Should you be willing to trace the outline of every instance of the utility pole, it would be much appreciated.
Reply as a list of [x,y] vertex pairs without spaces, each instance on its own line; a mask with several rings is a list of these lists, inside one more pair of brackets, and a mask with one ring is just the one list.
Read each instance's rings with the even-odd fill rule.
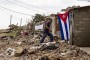
[[22,29],[21,30],[22,19],[21,17],[20,24],[20,33]]
[[12,14],[10,17],[10,24],[11,26],[12,18]]
[[10,23],[9,28],[10,26],[10,30],[11,32],[11,28],[12,18],[12,14],[10,17]]
[[27,19],[26,17],[25,24],[26,26],[27,20]]
[[27,27],[28,22],[26,17],[26,28],[24,29],[28,30],[28,25]]
[[20,24],[20,28],[22,23],[22,19],[21,17]]
[[28,22],[29,24],[29,20],[28,18]]
[[[32,29],[33,35],[34,37],[35,29],[35,24],[33,20],[32,23]],[[34,16],[32,16],[32,21],[34,18]]]

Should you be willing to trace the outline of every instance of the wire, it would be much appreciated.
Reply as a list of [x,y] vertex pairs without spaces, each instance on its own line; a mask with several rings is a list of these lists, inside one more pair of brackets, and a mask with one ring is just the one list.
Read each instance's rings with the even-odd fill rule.
[[2,8],[12,12],[20,14],[30,16],[34,16],[32,15],[31,15],[19,12],[11,10],[11,9],[6,8],[2,6],[0,6]]
[[[36,6],[30,5],[26,3],[16,0],[13,1],[15,1],[23,4],[26,5],[36,8],[41,9],[46,11],[50,11],[51,13],[51,10],[47,10]],[[53,11],[52,10],[52,12],[53,12]]]
[[[35,11],[42,13],[44,12],[39,11],[29,8],[19,5],[17,6],[23,7],[30,10]],[[13,3],[17,5],[17,4],[11,1],[7,0],[5,0],[11,3]]]

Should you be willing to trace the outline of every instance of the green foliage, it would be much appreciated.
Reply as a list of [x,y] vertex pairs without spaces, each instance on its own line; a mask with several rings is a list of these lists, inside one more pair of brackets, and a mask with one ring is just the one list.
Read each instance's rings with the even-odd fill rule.
[[11,36],[16,37],[16,33],[18,32],[9,32],[11,33],[6,33],[6,36]]
[[10,27],[9,31],[10,29],[10,33],[7,34],[7,36],[14,36],[14,37],[20,34],[20,32],[22,29],[22,27],[21,27],[13,24],[8,27]]
[[1,38],[3,36],[11,36],[16,37],[16,33],[18,32],[11,32],[9,33],[2,33],[0,34]]
[[45,16],[40,14],[36,14],[33,20],[35,23],[42,21],[44,21],[45,17]]
[[18,26],[13,24],[8,26],[10,27],[10,30],[17,30],[18,28]]

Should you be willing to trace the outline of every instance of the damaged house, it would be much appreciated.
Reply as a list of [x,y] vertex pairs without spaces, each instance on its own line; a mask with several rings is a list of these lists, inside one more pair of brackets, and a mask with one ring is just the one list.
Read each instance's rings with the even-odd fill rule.
[[70,33],[71,31],[70,35],[71,33],[71,39],[70,40],[71,44],[79,46],[85,46],[89,47],[90,45],[90,6],[86,6],[82,7],[79,7],[71,9],[70,14],[71,12],[71,22],[70,23],[71,29]]

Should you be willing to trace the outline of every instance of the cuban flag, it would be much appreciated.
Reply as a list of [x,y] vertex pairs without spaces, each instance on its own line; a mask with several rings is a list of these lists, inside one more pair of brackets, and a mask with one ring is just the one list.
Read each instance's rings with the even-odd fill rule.
[[60,28],[62,40],[69,40],[70,38],[70,27],[69,20],[70,22],[69,17],[69,12],[66,12],[62,14],[58,14],[58,19],[59,23],[60,27],[59,25]]

